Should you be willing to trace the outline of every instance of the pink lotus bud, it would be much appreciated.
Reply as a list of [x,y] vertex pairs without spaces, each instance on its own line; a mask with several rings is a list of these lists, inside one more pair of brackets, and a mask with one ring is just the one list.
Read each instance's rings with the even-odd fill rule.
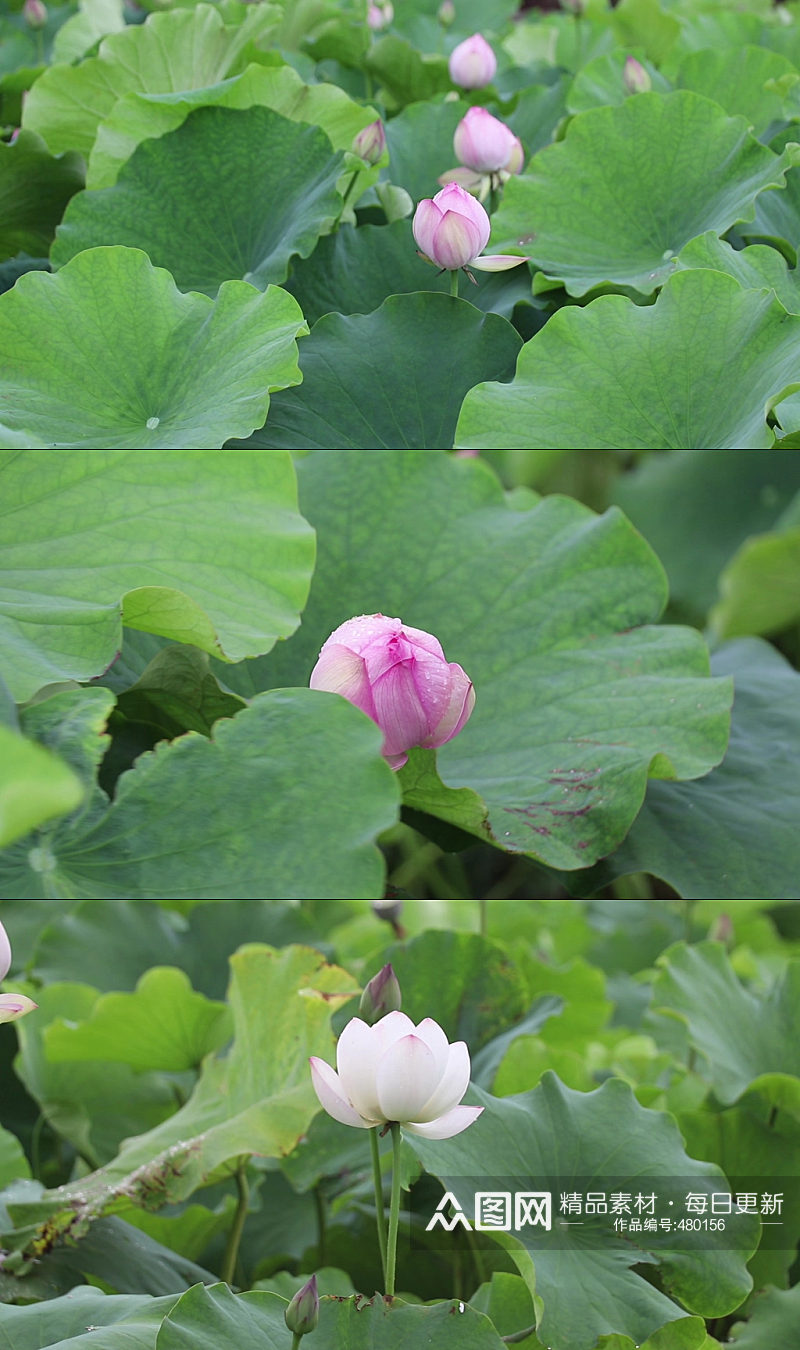
[[412,224],[414,238],[423,255],[439,267],[454,271],[469,264],[482,271],[500,271],[519,265],[525,258],[509,255],[489,255],[478,257],[488,240],[491,229],[489,218],[483,206],[456,182],[450,182],[432,199],[423,199],[418,205]]
[[506,172],[510,174],[517,174],[521,173],[524,166],[524,150],[521,142],[518,137],[514,137],[514,144],[509,158],[504,167]]
[[461,164],[476,172],[483,173],[496,172],[504,168],[519,142],[509,128],[485,109],[477,106],[470,108],[457,127],[454,136],[454,150]]
[[450,740],[463,728],[475,705],[473,685],[459,664],[446,662],[440,642],[427,632],[402,624],[400,619],[376,614],[355,617],[340,625],[325,642],[309,682],[311,688],[339,693],[369,716],[384,731],[382,753],[392,768],[399,769],[407,762],[409,748],[416,746],[435,748]]
[[45,26],[48,17],[46,7],[42,0],[25,0],[22,11],[25,21],[30,28],[35,29],[39,29]]
[[378,119],[361,129],[354,139],[352,145],[352,151],[368,164],[373,165],[377,163],[384,154],[386,147],[386,137],[382,121]]
[[[37,1005],[27,996],[19,994],[0,994],[0,1023],[13,1021],[35,1009]],[[6,931],[0,922],[0,982],[4,979],[10,969],[12,956],[10,943]]]
[[442,0],[437,13],[438,22],[444,27],[450,27],[455,19],[456,12],[453,0]]
[[387,964],[366,984],[361,997],[358,1015],[367,1025],[371,1026],[389,1013],[400,1009],[402,1000],[400,986],[391,964]]
[[391,0],[384,0],[383,4],[370,4],[368,10],[368,26],[373,31],[379,31],[390,24],[394,16],[394,11]]
[[475,34],[455,47],[449,58],[449,71],[452,81],[464,89],[482,88],[491,82],[497,69],[496,57],[491,47],[480,34]]
[[317,1289],[316,1276],[312,1275],[310,1279],[294,1296],[285,1310],[284,1315],[287,1328],[295,1335],[303,1336],[314,1330],[318,1324],[320,1303]]
[[625,61],[623,73],[623,82],[626,93],[632,95],[650,91],[652,87],[652,81],[648,72],[636,58],[629,56]]

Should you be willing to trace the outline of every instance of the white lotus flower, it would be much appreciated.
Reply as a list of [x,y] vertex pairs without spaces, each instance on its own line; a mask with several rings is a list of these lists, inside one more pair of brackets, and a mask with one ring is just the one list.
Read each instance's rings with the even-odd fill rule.
[[[35,1009],[37,1005],[27,996],[19,994],[0,994],[0,1023],[13,1021]],[[10,943],[2,923],[0,923],[0,982],[4,979],[10,968],[12,956]]]
[[358,1017],[352,1019],[344,1029],[337,1043],[337,1073],[328,1063],[316,1057],[310,1057],[312,1081],[320,1103],[331,1117],[344,1124],[364,1129],[398,1121],[407,1132],[434,1139],[445,1139],[460,1133],[476,1120],[484,1108],[459,1105],[470,1080],[470,1057],[465,1041],[449,1044],[443,1029],[429,1017],[416,1026],[406,1014],[395,1010],[370,1027]]

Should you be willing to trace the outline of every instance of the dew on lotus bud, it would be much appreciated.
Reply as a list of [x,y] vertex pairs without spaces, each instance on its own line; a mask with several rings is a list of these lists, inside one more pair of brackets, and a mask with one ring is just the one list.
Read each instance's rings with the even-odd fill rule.
[[381,614],[356,616],[340,625],[324,643],[309,682],[311,688],[338,693],[366,713],[384,732],[382,753],[392,768],[399,769],[407,762],[409,749],[415,746],[436,748],[455,737],[469,719],[476,700],[472,683],[460,665],[446,661],[441,645],[433,635]]

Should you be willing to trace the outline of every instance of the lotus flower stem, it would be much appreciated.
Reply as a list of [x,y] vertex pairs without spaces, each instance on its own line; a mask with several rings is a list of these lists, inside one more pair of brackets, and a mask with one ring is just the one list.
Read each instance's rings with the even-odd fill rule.
[[387,1261],[386,1236],[383,1194],[378,1137],[378,1127],[374,1127],[369,1130],[371,1149],[374,1187],[375,1191],[377,1227],[384,1285],[387,1289]]
[[458,297],[459,291],[459,270],[451,270],[450,275],[450,292],[451,296]]
[[400,1193],[400,1151],[401,1139],[399,1122],[392,1122],[391,1127],[393,1154],[392,1181],[389,1220],[386,1283],[386,1295],[392,1297],[395,1292],[396,1256],[399,1215]]
[[237,1206],[228,1238],[220,1275],[222,1280],[229,1284],[233,1284],[240,1243],[249,1207],[249,1189],[246,1172],[248,1156],[239,1160],[235,1175],[238,1197]]

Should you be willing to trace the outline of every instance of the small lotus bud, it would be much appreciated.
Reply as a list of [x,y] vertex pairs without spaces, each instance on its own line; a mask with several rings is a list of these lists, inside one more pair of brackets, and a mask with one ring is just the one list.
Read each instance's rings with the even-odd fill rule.
[[447,27],[451,26],[455,19],[456,14],[455,7],[453,0],[443,0],[437,12],[437,17],[439,22],[443,27]]
[[711,927],[708,935],[710,939],[722,942],[729,947],[733,946],[734,930],[734,926],[729,913],[722,912],[714,921]]
[[516,155],[519,142],[509,128],[485,109],[477,106],[470,108],[457,127],[454,136],[454,150],[461,164],[474,172],[483,173],[492,173],[506,168],[512,155]]
[[387,964],[369,981],[362,993],[358,1016],[370,1027],[390,1012],[399,1011],[401,1007],[401,993],[400,986],[391,964]]
[[403,904],[402,900],[396,899],[389,897],[373,900],[371,903],[372,910],[376,917],[394,925],[398,923],[402,913]]
[[46,7],[42,0],[25,0],[23,7],[23,15],[28,27],[35,30],[40,29],[46,24],[48,15]]
[[390,0],[383,0],[382,4],[370,4],[368,10],[368,26],[373,31],[379,31],[391,24],[394,16],[393,6]]
[[496,73],[497,61],[492,48],[480,34],[475,34],[455,47],[449,57],[449,74],[454,83],[465,89],[481,88],[490,83]]
[[317,1289],[316,1275],[312,1275],[308,1282],[295,1294],[285,1310],[284,1316],[287,1327],[294,1335],[303,1336],[314,1330],[318,1324],[319,1312],[319,1297]]
[[352,147],[353,152],[370,165],[376,164],[384,154],[386,147],[386,138],[384,128],[381,120],[377,119],[362,129],[353,140]]
[[625,59],[623,74],[623,82],[626,93],[632,95],[650,91],[652,87],[652,81],[648,72],[636,58],[630,56]]

